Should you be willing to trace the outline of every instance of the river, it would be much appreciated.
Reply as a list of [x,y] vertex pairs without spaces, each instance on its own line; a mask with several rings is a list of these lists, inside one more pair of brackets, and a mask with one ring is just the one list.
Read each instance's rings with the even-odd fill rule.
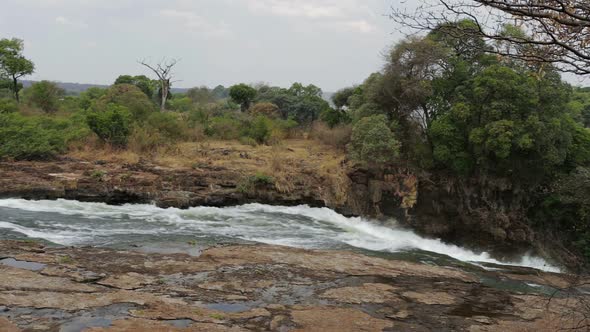
[[197,207],[186,210],[174,209],[162,209],[152,205],[132,205],[112,206],[100,203],[89,203],[65,200],[49,201],[30,201],[19,199],[2,199],[0,203],[0,239],[39,239],[55,244],[67,246],[83,246],[87,245],[120,248],[140,247],[145,250],[164,251],[189,251],[216,244],[254,242],[312,249],[332,249],[361,251],[377,255],[392,255],[429,264],[438,264],[442,261],[453,261],[481,266],[484,263],[530,267],[551,272],[560,272],[559,268],[538,257],[526,255],[515,261],[498,260],[485,252],[477,252],[436,240],[424,238],[391,222],[386,226],[374,221],[358,218],[348,218],[326,208],[312,208],[307,206],[287,207],[252,204],[228,208]]

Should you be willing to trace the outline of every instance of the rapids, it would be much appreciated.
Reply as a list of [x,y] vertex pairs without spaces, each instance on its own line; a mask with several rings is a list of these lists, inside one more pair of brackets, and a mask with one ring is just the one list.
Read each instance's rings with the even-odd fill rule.
[[422,257],[447,257],[476,265],[484,263],[530,267],[551,272],[560,272],[559,268],[551,265],[542,258],[526,255],[515,261],[498,260],[485,252],[476,252],[459,246],[447,244],[439,240],[424,238],[409,230],[399,227],[393,221],[386,225],[362,218],[349,218],[326,208],[312,208],[307,206],[287,207],[252,204],[227,208],[199,207],[183,210],[173,208],[162,209],[152,205],[132,205],[112,206],[100,203],[86,203],[66,200],[48,201],[30,201],[19,199],[2,199],[0,203],[0,239],[31,238],[44,240],[56,244],[68,246],[80,246],[85,245],[119,247],[142,245],[152,243],[160,243],[160,247],[175,243],[209,245],[220,243],[245,243],[252,242],[312,249],[363,250],[380,253],[417,253]]

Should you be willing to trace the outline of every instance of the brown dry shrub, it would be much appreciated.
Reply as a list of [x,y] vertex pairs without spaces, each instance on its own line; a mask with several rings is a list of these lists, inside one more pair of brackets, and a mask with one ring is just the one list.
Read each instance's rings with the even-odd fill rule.
[[352,132],[352,125],[339,125],[331,128],[322,122],[315,122],[312,126],[310,134],[311,138],[319,141],[327,145],[332,146],[339,149],[345,149],[350,140]]

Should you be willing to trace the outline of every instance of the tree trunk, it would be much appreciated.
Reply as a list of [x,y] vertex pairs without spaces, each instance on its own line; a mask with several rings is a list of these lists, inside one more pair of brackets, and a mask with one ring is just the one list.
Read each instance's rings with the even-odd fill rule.
[[161,111],[165,111],[167,98],[168,98],[169,90],[169,83],[165,81],[163,81],[162,84],[162,88],[161,105],[160,109]]
[[15,98],[17,102],[17,104],[20,103],[19,93],[18,84],[18,80],[16,76],[13,76],[13,90]]

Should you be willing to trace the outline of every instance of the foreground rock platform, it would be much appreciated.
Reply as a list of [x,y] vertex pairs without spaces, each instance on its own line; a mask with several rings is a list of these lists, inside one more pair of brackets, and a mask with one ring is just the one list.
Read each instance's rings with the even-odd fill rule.
[[[351,252],[333,251],[313,251],[266,245],[221,246],[204,249],[198,257],[185,254],[158,254],[87,247],[83,248],[46,247],[35,242],[0,241],[0,331],[317,331],[555,331],[585,323],[583,307],[588,298],[561,296],[557,290],[568,288],[571,281],[567,276],[519,268],[508,272],[492,272],[474,268],[468,272],[451,267],[439,267],[367,256]],[[526,292],[508,289],[511,283],[531,285],[546,292]],[[502,287],[491,287],[489,280],[501,281]]]

